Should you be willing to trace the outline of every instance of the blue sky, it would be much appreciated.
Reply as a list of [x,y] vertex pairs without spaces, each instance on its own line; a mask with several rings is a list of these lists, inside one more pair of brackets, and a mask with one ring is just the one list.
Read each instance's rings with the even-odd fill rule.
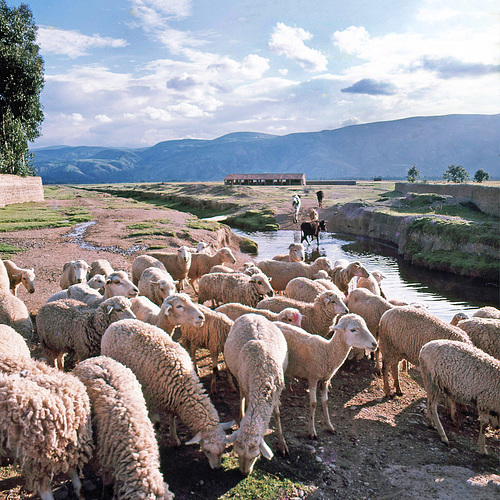
[[[166,140],[189,138],[210,139],[232,132],[251,131],[281,135],[338,128],[342,126],[420,116],[466,113],[494,114],[500,112],[500,9],[494,0],[418,0],[414,1],[264,0],[25,0],[33,12],[47,80],[41,97],[45,116],[41,136],[32,146],[85,145],[144,147]],[[6,0],[10,7],[22,3]]]

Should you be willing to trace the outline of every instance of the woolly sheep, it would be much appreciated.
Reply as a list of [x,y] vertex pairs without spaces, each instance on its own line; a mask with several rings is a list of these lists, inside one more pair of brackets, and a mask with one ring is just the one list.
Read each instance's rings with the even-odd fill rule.
[[210,245],[204,242],[200,241],[197,245],[196,248],[189,248],[188,246],[188,250],[192,253],[202,253],[211,254],[210,251]]
[[98,274],[104,275],[106,277],[114,272],[114,270],[109,261],[105,259],[97,259],[91,263],[88,275],[89,279]]
[[0,258],[0,291],[10,291],[10,281],[8,273],[4,263]]
[[35,292],[35,286],[34,282],[35,278],[35,273],[33,268],[29,269],[19,268],[14,262],[10,260],[4,260],[3,262],[7,271],[9,277],[10,289],[13,295],[17,295],[17,290],[18,286],[22,283],[23,285],[30,294]]
[[157,259],[148,255],[140,255],[133,260],[132,267],[132,282],[136,285],[138,285],[142,273],[146,268],[153,267],[166,271],[165,266]]
[[159,312],[157,322],[154,324],[168,334],[172,336],[175,327],[182,325],[192,325],[198,327],[202,326],[204,320],[204,316],[200,309],[195,305],[187,294],[181,293],[175,293],[166,298],[163,302]]
[[268,309],[275,312],[279,312],[285,308],[290,307],[298,309],[302,315],[302,328],[308,332],[317,334],[327,338],[330,332],[330,328],[337,314],[343,314],[349,312],[345,304],[334,291],[328,290],[318,295],[314,302],[311,303],[298,301],[284,297],[276,297],[264,299],[257,304],[257,309]]
[[[223,428],[231,427],[233,423],[221,424],[217,412],[200,382],[191,359],[186,350],[163,331],[156,327],[137,320],[122,320],[109,326],[102,339],[102,353],[124,364],[133,371],[141,385],[150,412],[160,415],[160,424],[164,423],[165,413],[172,413],[178,416],[181,420],[195,435],[187,444],[199,443],[212,468],[221,468],[221,457],[226,445],[226,436]],[[174,427],[170,432],[178,442]]]
[[321,282],[324,280],[313,280],[303,277],[298,277],[289,281],[284,292],[286,297],[305,302],[313,302],[318,295],[323,292],[329,290],[336,292],[340,301],[345,301],[345,296],[338,288],[338,287],[331,282],[328,287]]
[[383,296],[381,297],[386,298],[384,292],[382,291],[380,283],[385,277],[380,270],[373,270],[368,277],[359,277],[356,283],[356,288],[365,288],[372,292],[373,294]]
[[240,272],[242,271],[237,271],[232,268],[228,267],[230,266],[220,265],[216,265],[211,268],[210,267],[209,273],[213,273],[220,272],[227,273]]
[[240,411],[242,418],[239,428],[228,438],[228,442],[234,442],[234,450],[238,456],[240,472],[245,475],[250,474],[258,457],[262,453],[267,460],[273,458],[273,453],[264,440],[264,436],[267,431],[272,413],[276,422],[278,437],[278,447],[283,454],[288,454],[288,449],[282,431],[280,416],[280,395],[284,387],[284,372],[287,366],[288,358],[287,344],[284,336],[276,325],[263,316],[255,314],[246,314],[236,320],[230,330],[224,349],[224,356],[227,367],[238,382],[240,394]]
[[420,369],[423,381],[427,394],[427,421],[430,426],[434,426],[437,430],[442,442],[450,444],[440,421],[437,411],[437,406],[440,396],[445,396],[463,404],[476,404],[479,415],[480,427],[477,445],[480,454],[487,454],[485,443],[485,430],[489,423],[498,429],[500,410],[500,361],[470,344],[458,341],[444,340],[435,340],[424,344],[420,352]]
[[458,323],[458,327],[465,331],[474,345],[496,359],[500,359],[500,319],[478,317],[474,317],[469,319],[463,320]]
[[494,307],[490,306],[486,306],[479,309],[472,314],[472,317],[478,317],[491,318],[500,319],[500,310]]
[[132,312],[135,314],[136,318],[147,323],[151,324],[156,325],[159,318],[160,311],[160,307],[155,304],[149,299],[146,297],[140,295],[131,299],[130,298]]
[[305,249],[302,243],[291,243],[288,248],[289,253],[285,255],[277,255],[273,257],[273,260],[289,262],[305,261]]
[[257,273],[250,276],[240,273],[210,273],[202,276],[199,281],[199,286],[198,303],[202,304],[208,300],[211,300],[213,305],[217,306],[223,303],[233,302],[237,302],[254,307],[264,296],[268,295],[272,296],[273,292],[267,276],[262,273]]
[[296,194],[295,193],[292,197],[291,203],[292,207],[292,215],[293,223],[297,223],[298,221],[298,216],[300,209],[301,204],[301,200],[300,195]]
[[199,278],[205,274],[209,273],[211,268],[216,265],[220,265],[224,263],[229,263],[233,264],[237,262],[231,250],[227,247],[223,247],[217,251],[214,255],[209,255],[205,253],[193,253],[191,257],[191,265],[189,269],[188,276],[189,282],[193,288],[193,290],[197,293],[195,286],[195,281],[199,280]]
[[139,291],[135,285],[130,281],[128,274],[124,271],[115,271],[106,277],[106,281],[103,296],[105,300],[114,296],[118,296],[118,295],[130,298],[134,297],[138,295]]
[[266,309],[259,309],[238,303],[227,303],[215,308],[216,311],[224,313],[233,321],[244,314],[254,313],[255,314],[261,314],[271,321],[279,321],[297,326],[301,326],[302,315],[298,309],[292,308],[286,308],[277,313]]
[[347,294],[349,290],[349,285],[351,281],[355,276],[367,278],[369,275],[368,271],[366,270],[360,262],[357,261],[349,263],[347,266],[341,265],[337,266],[331,271],[330,275],[333,282],[343,292]]
[[8,288],[5,290],[0,290],[0,324],[5,324],[10,326],[24,337],[28,341],[33,341],[33,324],[28,309],[22,300],[12,294]]
[[396,394],[401,397],[402,393],[399,383],[398,362],[404,358],[414,365],[418,365],[420,350],[424,344],[432,340],[441,339],[454,340],[467,343],[471,343],[466,333],[458,327],[451,325],[425,309],[408,306],[402,306],[390,309],[383,314],[379,323],[379,347],[382,358],[382,372],[384,384],[384,392],[387,397],[391,396],[388,377],[389,367],[392,373]]
[[103,295],[106,283],[104,275],[96,274],[85,283],[80,283],[72,285],[66,289],[55,293],[48,298],[46,302],[47,303],[62,299],[70,298],[84,302],[94,307],[97,307],[99,303],[103,301]]
[[139,293],[144,296],[148,297],[152,302],[159,306],[160,306],[166,297],[176,292],[176,284],[168,272],[155,267],[149,267],[144,270],[138,284]]
[[95,471],[102,478],[104,487],[114,483],[114,497],[123,500],[135,500],[139,498],[158,499],[174,499],[161,475],[159,451],[153,426],[149,418],[141,386],[132,371],[120,363],[106,356],[100,356],[80,362],[72,372],[85,384],[92,408],[92,423],[94,431],[95,453]]
[[285,336],[287,342],[289,359],[285,376],[301,378],[308,380],[310,403],[310,415],[308,425],[308,431],[310,438],[318,438],[315,426],[315,414],[317,402],[317,388],[318,382],[322,389],[321,402],[326,425],[331,432],[336,432],[329,417],[328,406],[328,392],[332,378],[346,359],[352,347],[374,351],[377,347],[377,342],[368,329],[365,322],[361,316],[351,313],[342,316],[337,324],[332,327],[333,335],[329,341],[317,335],[311,334],[298,327],[278,322],[276,324]]
[[74,261],[69,261],[64,264],[62,273],[60,279],[60,285],[61,289],[67,289],[70,285],[78,283],[83,283],[87,281],[87,276],[90,266],[83,260],[72,260]]
[[25,339],[11,327],[4,324],[0,324],[0,357],[19,357],[29,359],[31,356],[30,351]]
[[163,263],[166,269],[170,274],[174,280],[178,281],[177,290],[180,291],[184,289],[184,281],[187,279],[192,260],[192,255],[187,246],[180,246],[175,253],[170,253],[158,251],[150,252],[148,254]]
[[313,279],[315,274],[322,269],[329,272],[333,269],[331,260],[326,257],[320,257],[310,264],[303,262],[284,262],[272,260],[264,260],[257,263],[257,265],[271,280],[272,287],[276,291],[281,291],[285,290],[287,283],[292,279],[301,276]]
[[457,326],[459,322],[468,318],[467,314],[463,313],[464,312],[459,312],[454,315],[450,321],[450,325]]
[[91,308],[85,304],[71,299],[66,299],[46,304],[40,308],[36,320],[37,329],[42,347],[50,364],[56,363],[56,367],[63,368],[62,359],[64,353],[74,352],[78,361],[100,354],[100,342],[105,330],[111,323],[120,319],[135,318],[128,298],[117,296],[103,301],[96,309]]
[[14,358],[0,356],[0,441],[8,455],[16,459],[21,466],[21,474],[25,479],[27,488],[40,494],[42,500],[53,500],[50,483],[53,477],[60,474],[68,474],[71,478],[78,498],[84,499],[77,471],[90,460],[93,450],[91,419],[89,399],[84,386],[76,377],[71,374],[61,372],[41,362],[18,357]]

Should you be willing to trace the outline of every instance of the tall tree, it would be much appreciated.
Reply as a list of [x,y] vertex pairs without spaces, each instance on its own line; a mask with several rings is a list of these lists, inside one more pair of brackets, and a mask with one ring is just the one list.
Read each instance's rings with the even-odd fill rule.
[[32,141],[40,135],[40,129],[43,118],[42,108],[40,102],[40,94],[44,84],[43,71],[43,60],[39,53],[39,47],[36,43],[36,36],[37,28],[34,22],[32,13],[28,5],[22,4],[17,8],[9,8],[4,0],[0,0],[0,173],[14,174],[23,176],[34,175],[33,157],[28,148],[28,141]]
[[459,165],[449,165],[446,171],[444,172],[443,177],[446,181],[457,183],[463,183],[469,180],[469,175],[467,171],[463,166]]

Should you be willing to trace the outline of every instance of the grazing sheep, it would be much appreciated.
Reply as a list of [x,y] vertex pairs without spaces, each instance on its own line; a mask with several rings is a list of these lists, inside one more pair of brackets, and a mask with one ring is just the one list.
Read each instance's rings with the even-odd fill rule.
[[0,291],[10,291],[10,281],[8,273],[4,263],[0,258]]
[[4,290],[0,290],[0,324],[5,324],[10,326],[24,337],[28,341],[33,341],[33,326],[29,312],[23,301],[11,293],[8,288]]
[[298,327],[278,322],[276,324],[285,336],[287,342],[289,359],[285,376],[301,378],[308,380],[310,403],[310,415],[308,425],[309,438],[318,438],[315,426],[315,414],[317,402],[317,388],[318,382],[322,389],[321,401],[326,425],[331,432],[336,432],[329,417],[328,406],[328,392],[332,378],[346,359],[352,347],[374,351],[377,347],[377,342],[368,329],[364,320],[358,314],[347,314],[342,316],[337,324],[332,327],[333,335],[329,341],[317,335],[311,334]]
[[42,347],[50,364],[63,369],[63,353],[74,352],[78,361],[100,354],[100,342],[105,330],[111,323],[120,319],[136,318],[131,309],[130,300],[120,295],[103,301],[96,310],[85,304],[71,299],[66,299],[46,304],[40,308],[36,320],[37,329]]
[[347,266],[340,265],[336,267],[331,271],[330,275],[333,282],[343,292],[347,295],[349,289],[349,285],[351,281],[355,276],[367,278],[369,275],[368,271],[366,270],[360,262],[356,261],[348,264]]
[[474,345],[496,359],[500,359],[500,319],[477,317],[471,317],[473,318],[463,320],[458,323],[458,327],[465,331]]
[[154,303],[160,307],[166,297],[176,292],[176,283],[172,278],[168,272],[155,267],[149,267],[144,270],[138,284],[139,293],[144,296],[149,298]]
[[97,259],[91,263],[89,273],[89,279],[98,274],[104,275],[106,277],[114,272],[114,270],[108,260],[104,259]]
[[28,359],[31,358],[30,351],[25,339],[9,325],[0,324],[0,357],[19,357]]
[[166,271],[165,266],[157,259],[148,255],[140,255],[133,260],[132,267],[132,282],[136,285],[138,285],[142,273],[146,268],[153,267]]
[[491,318],[500,319],[500,310],[494,307],[490,306],[486,306],[479,309],[472,314],[472,317],[476,317]]
[[60,279],[60,285],[61,289],[67,289],[70,285],[78,283],[83,283],[87,281],[87,276],[90,266],[83,260],[75,260],[64,263],[63,270]]
[[19,357],[11,358],[0,355],[0,442],[4,451],[20,464],[22,475],[25,479],[27,488],[39,494],[42,500],[53,500],[50,483],[54,476],[61,474],[67,474],[71,477],[76,494],[80,500],[84,498],[77,471],[90,460],[93,452],[92,434],[89,399],[84,386],[76,377],[71,374],[61,372],[41,362]]
[[405,359],[414,365],[418,365],[420,350],[424,344],[432,340],[441,339],[454,340],[467,343],[471,343],[466,333],[458,327],[451,325],[425,309],[411,306],[403,306],[390,309],[383,314],[379,323],[379,347],[382,358],[382,372],[384,384],[384,390],[386,397],[391,397],[388,376],[389,367],[393,376],[395,391],[398,396],[402,395],[399,380],[398,365],[400,360]]
[[294,278],[299,277],[306,277],[310,279],[314,279],[314,275],[318,273],[318,271],[323,270],[330,272],[333,268],[331,260],[326,257],[320,257],[310,264],[303,262],[284,262],[272,260],[264,260],[257,263],[257,267],[270,278],[272,286],[275,291],[281,291],[285,290],[287,283]]
[[283,436],[280,418],[280,395],[284,387],[284,372],[287,366],[288,356],[287,344],[285,338],[276,324],[258,314],[246,314],[236,320],[230,330],[224,349],[224,356],[227,367],[238,381],[240,396],[240,412],[242,417],[239,428],[228,438],[228,442],[234,442],[234,450],[238,456],[240,472],[245,475],[250,474],[261,452],[267,460],[273,458],[273,453],[264,440],[272,413],[276,422],[278,437],[278,447],[284,455],[289,451]]
[[273,292],[267,276],[262,273],[257,273],[250,276],[240,273],[209,273],[201,277],[199,281],[199,286],[198,303],[203,304],[206,300],[211,300],[213,306],[217,306],[223,303],[234,302],[238,302],[253,307],[266,295],[272,296]]
[[171,336],[175,327],[186,324],[198,327],[202,326],[204,319],[204,315],[197,306],[193,303],[188,295],[183,293],[175,293],[166,298],[161,305],[155,325]]
[[210,267],[209,273],[215,273],[217,272],[228,273],[241,272],[234,269],[229,267],[230,266],[220,265],[216,265],[211,268]]
[[279,321],[297,326],[301,326],[302,315],[298,309],[292,308],[286,308],[277,313],[264,309],[259,309],[238,303],[227,303],[215,308],[216,311],[224,313],[233,321],[242,315],[251,313],[260,314],[264,316],[271,321]]
[[196,350],[200,348],[204,348],[209,350],[212,362],[212,376],[210,393],[216,393],[216,379],[218,372],[218,358],[220,353],[223,352],[224,345],[233,322],[224,313],[211,310],[211,309],[202,305],[198,305],[198,309],[203,313],[205,319],[201,326],[183,325],[180,326],[181,334],[181,343],[189,353],[198,375],[196,360]]
[[343,314],[349,312],[345,304],[335,291],[328,290],[319,294],[313,303],[298,301],[284,297],[276,297],[264,299],[257,304],[257,309],[268,309],[275,312],[279,312],[285,308],[290,307],[298,309],[302,315],[302,328],[307,331],[325,337],[329,335],[331,326],[335,318],[339,314]]
[[131,299],[130,298],[132,312],[135,314],[136,318],[147,323],[151,324],[156,325],[159,318],[160,311],[160,307],[155,304],[149,299],[146,297],[140,295]]
[[163,264],[174,280],[178,281],[177,289],[180,291],[184,289],[184,281],[187,280],[188,275],[192,260],[192,255],[187,246],[180,246],[175,253],[170,253],[158,251],[149,252],[148,255],[157,259]]
[[434,426],[437,430],[442,442],[450,444],[440,421],[437,411],[437,405],[441,395],[463,404],[476,404],[479,416],[480,424],[479,436],[477,443],[479,453],[487,454],[485,443],[485,431],[488,425],[498,428],[500,411],[500,361],[470,344],[458,341],[444,340],[435,340],[424,344],[420,352],[420,369],[423,381],[427,394],[427,421],[430,426]]
[[[223,428],[230,428],[233,423],[221,424],[217,412],[203,388],[195,371],[193,363],[187,351],[162,330],[156,327],[137,320],[122,320],[109,326],[102,339],[102,354],[111,357],[127,366],[133,371],[141,385],[150,412],[160,415],[160,424],[164,423],[165,413],[176,414],[195,436],[187,444],[199,443],[212,468],[221,468],[221,457],[226,445],[226,436]],[[171,435],[179,443],[175,430],[175,426],[171,427]]]
[[288,248],[290,252],[286,255],[278,255],[274,256],[272,260],[290,262],[305,261],[305,249],[302,243],[291,243]]
[[194,283],[203,275],[209,273],[213,266],[220,265],[226,262],[233,264],[237,262],[231,250],[227,247],[223,247],[217,251],[214,255],[209,255],[205,253],[193,253],[191,257],[191,265],[188,274],[188,280],[194,291],[197,293]]
[[159,451],[153,426],[148,416],[146,405],[140,384],[131,370],[113,359],[105,356],[100,356],[80,362],[72,371],[85,385],[89,396],[92,410],[92,423],[94,431],[95,453],[94,467],[97,474],[102,478],[104,486],[114,484],[114,498],[125,500],[134,500],[140,498],[172,500],[173,496],[164,482],[160,469]]
[[300,210],[301,204],[301,200],[300,195],[296,194],[295,193],[292,197],[291,203],[292,207],[292,215],[293,223],[297,223],[298,221],[298,215]]
[[345,296],[331,281],[329,287],[326,287],[322,282],[303,277],[297,277],[288,282],[285,289],[285,296],[292,299],[307,302],[313,302],[320,293],[328,290],[335,291],[338,295],[340,300],[345,301]]
[[457,326],[459,322],[468,318],[467,314],[463,313],[464,312],[459,312],[454,315],[450,321],[450,325],[455,326]]
[[384,292],[382,291],[380,283],[385,277],[381,271],[376,270],[372,271],[368,277],[359,277],[356,284],[356,288],[365,288],[372,292],[373,294],[383,296],[381,297],[386,298]]
[[9,277],[10,289],[13,295],[17,295],[17,290],[18,286],[22,283],[23,285],[30,294],[35,292],[35,286],[34,282],[35,278],[35,273],[33,268],[29,269],[19,268],[13,261],[9,260],[4,260],[3,262],[7,271]]

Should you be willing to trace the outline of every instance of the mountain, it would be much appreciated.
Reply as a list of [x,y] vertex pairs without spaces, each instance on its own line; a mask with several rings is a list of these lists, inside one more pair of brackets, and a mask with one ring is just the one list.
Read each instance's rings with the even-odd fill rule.
[[221,181],[229,173],[289,173],[304,172],[307,179],[370,179],[377,176],[386,179],[404,179],[409,168],[415,163],[423,179],[442,179],[442,174],[450,164],[461,165],[467,169],[471,178],[479,168],[489,173],[491,179],[500,179],[500,114],[492,115],[451,115],[431,117],[420,117],[350,126],[338,129],[307,133],[298,133],[280,136],[248,132],[233,133],[211,140],[196,140],[192,139],[165,141],[148,148],[71,147],[63,146],[35,149],[35,166],[44,183],[81,183],[181,181]]

